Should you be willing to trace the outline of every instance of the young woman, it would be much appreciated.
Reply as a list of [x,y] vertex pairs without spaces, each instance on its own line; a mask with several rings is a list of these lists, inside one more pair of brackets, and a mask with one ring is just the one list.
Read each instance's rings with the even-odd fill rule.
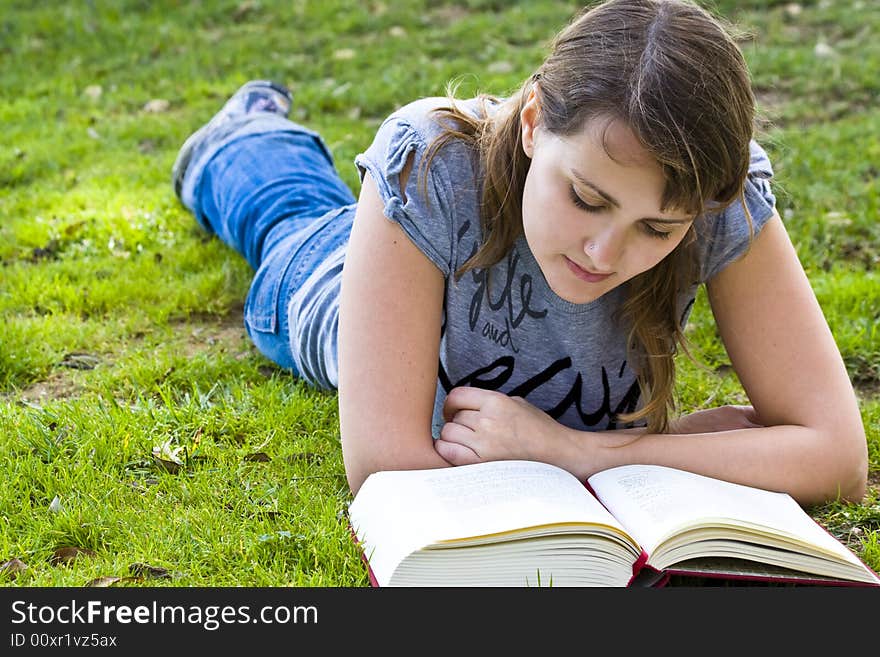
[[[385,120],[370,147],[355,159],[363,182],[357,202],[336,173],[330,154],[317,134],[287,120],[291,98],[284,86],[260,80],[244,85],[212,120],[186,141],[172,171],[176,192],[202,225],[242,253],[256,271],[244,312],[248,333],[264,355],[316,385],[338,390],[343,456],[352,493],[376,470],[444,467],[497,459],[529,459],[557,464],[581,478],[625,462],[660,464],[789,494],[805,504],[840,498],[860,500],[866,485],[867,449],[857,401],[838,350],[774,205],[771,162],[753,137],[754,99],[742,54],[716,18],[685,0],[610,0],[582,14],[559,34],[549,57],[518,91],[506,98],[420,98]],[[700,284],[705,284],[719,332],[752,406],[711,408],[673,419],[674,360],[692,304]]]

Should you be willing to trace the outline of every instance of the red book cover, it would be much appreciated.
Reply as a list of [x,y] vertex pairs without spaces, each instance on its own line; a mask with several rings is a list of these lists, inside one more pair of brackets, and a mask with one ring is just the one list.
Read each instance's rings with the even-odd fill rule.
[[372,587],[378,588],[379,584],[371,568],[367,557],[364,550],[363,550],[354,530],[352,526],[349,523],[349,532],[359,552],[361,558],[366,568],[369,580]]

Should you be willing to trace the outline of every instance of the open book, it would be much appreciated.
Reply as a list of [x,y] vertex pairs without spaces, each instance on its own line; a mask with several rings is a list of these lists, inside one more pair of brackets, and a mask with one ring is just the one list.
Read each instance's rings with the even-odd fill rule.
[[372,584],[379,586],[596,586],[661,585],[673,574],[817,584],[880,585],[880,579],[860,559],[813,520],[789,495],[739,485],[661,466],[635,465],[616,467],[590,476],[586,487],[571,474],[555,466],[531,461],[500,461],[441,469],[377,472],[368,477],[349,506],[349,523],[368,566]]

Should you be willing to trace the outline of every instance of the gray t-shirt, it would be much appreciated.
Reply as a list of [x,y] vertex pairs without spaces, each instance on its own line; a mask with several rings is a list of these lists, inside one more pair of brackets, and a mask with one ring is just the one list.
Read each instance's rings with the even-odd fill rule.
[[[566,426],[586,431],[620,428],[613,415],[640,408],[640,392],[635,373],[627,364],[626,332],[615,323],[614,314],[624,299],[622,286],[587,304],[573,304],[552,292],[524,238],[518,239],[513,250],[493,267],[489,278],[483,270],[467,272],[457,283],[453,274],[476,250],[481,242],[479,183],[476,179],[474,154],[461,142],[454,142],[438,150],[422,182],[420,163],[440,128],[430,112],[437,107],[450,105],[446,98],[425,98],[404,106],[384,121],[369,148],[354,159],[362,176],[366,170],[377,185],[386,217],[399,224],[410,239],[444,273],[445,286],[439,377],[432,427],[436,438],[442,425],[442,405],[447,393],[455,386],[470,385],[522,397]],[[704,230],[698,231],[701,283],[743,254],[749,241],[749,228],[741,205],[736,203],[716,215],[705,217]],[[765,152],[754,142],[745,196],[756,234],[772,215],[775,200],[768,184],[773,172]],[[681,292],[682,324],[687,320],[699,283]],[[401,193],[398,177],[411,152],[415,161],[405,190]],[[480,111],[480,102],[474,98],[461,105],[474,115]]]

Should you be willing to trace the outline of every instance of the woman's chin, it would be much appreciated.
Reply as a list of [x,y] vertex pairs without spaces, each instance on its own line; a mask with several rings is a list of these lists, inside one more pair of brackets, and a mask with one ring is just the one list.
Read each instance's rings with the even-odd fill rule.
[[585,289],[584,284],[576,285],[557,285],[550,283],[551,290],[559,297],[565,301],[573,304],[580,305],[591,303],[599,298],[608,291],[602,286],[589,286],[596,289]]

